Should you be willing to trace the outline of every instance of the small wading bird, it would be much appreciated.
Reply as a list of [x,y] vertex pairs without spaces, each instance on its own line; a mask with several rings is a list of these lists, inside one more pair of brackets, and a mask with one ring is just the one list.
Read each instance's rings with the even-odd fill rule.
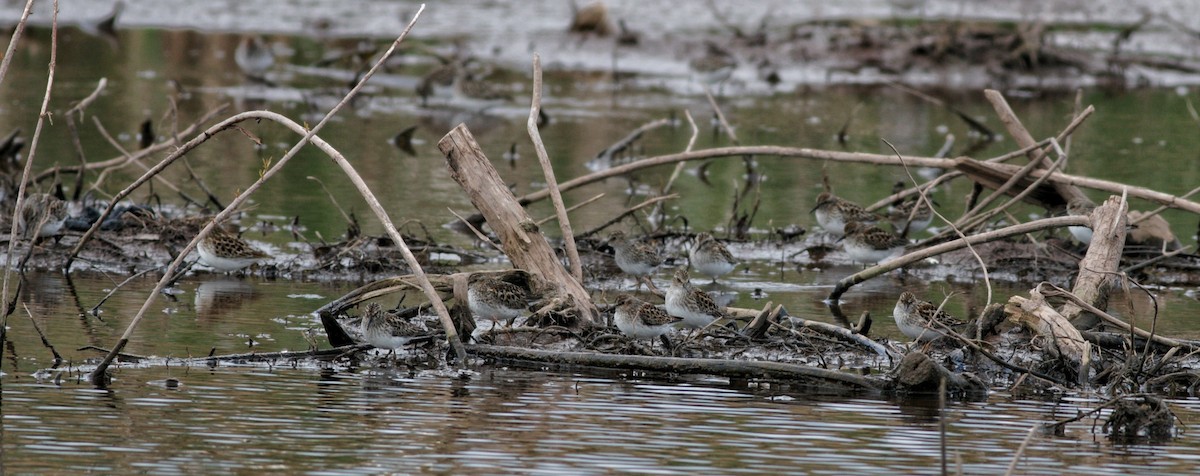
[[709,294],[691,285],[687,270],[683,268],[678,268],[673,276],[673,280],[666,293],[666,310],[670,315],[680,317],[685,326],[693,329],[702,328],[725,316],[724,311],[717,305]]
[[829,192],[823,192],[816,197],[816,205],[812,210],[820,226],[831,234],[840,235],[845,233],[844,227],[848,223],[854,221],[873,225],[879,221],[879,216],[854,203],[835,196]]
[[266,72],[275,64],[275,57],[269,46],[261,36],[251,35],[242,38],[235,50],[234,55],[235,63],[248,78],[264,81]]
[[367,306],[362,316],[361,325],[361,332],[364,340],[379,349],[388,349],[390,354],[417,338],[422,337],[429,334],[423,326],[406,320],[386,312],[379,303],[371,302]]
[[623,294],[617,297],[614,321],[619,330],[625,335],[634,339],[651,339],[651,347],[653,347],[653,338],[663,337],[664,345],[669,346],[669,342],[665,338],[665,334],[669,332],[674,323],[679,322],[681,318],[672,316],[662,309],[627,294]]
[[966,324],[943,311],[939,311],[937,306],[930,302],[918,299],[910,292],[904,291],[899,297],[893,311],[893,316],[896,323],[901,332],[908,337],[922,343],[930,342],[946,335],[943,329],[959,327]]
[[[1076,199],[1068,203],[1067,208],[1067,214],[1074,216],[1090,216],[1095,209],[1096,205],[1088,201]],[[1068,230],[1076,240],[1085,245],[1090,245],[1093,235],[1093,230],[1087,226],[1067,226]]]
[[847,254],[854,262],[866,264],[873,264],[883,261],[901,253],[907,244],[906,240],[878,227],[851,220],[844,228],[845,234],[841,240]]
[[511,283],[482,274],[477,273],[471,275],[468,281],[468,305],[473,315],[493,320],[493,330],[499,320],[505,320],[507,326],[512,326],[516,318],[525,313],[527,295],[523,288],[515,284]]
[[732,271],[738,262],[723,244],[707,233],[702,233],[696,236],[696,241],[690,252],[691,265],[700,273],[710,276],[715,283],[717,277],[724,275]]
[[240,270],[259,261],[270,258],[270,255],[254,247],[239,237],[225,231],[218,226],[213,229],[197,246],[199,261],[203,264],[220,272],[230,272]]
[[624,232],[616,231],[609,236],[609,244],[614,250],[615,262],[623,272],[634,277],[637,282],[637,289],[641,288],[642,278],[648,279],[662,262],[662,258],[655,247],[647,243],[628,238]]
[[61,233],[68,216],[67,206],[65,202],[50,194],[42,193],[28,195],[24,201],[21,212],[17,217],[17,230],[24,238],[29,239],[57,236]]

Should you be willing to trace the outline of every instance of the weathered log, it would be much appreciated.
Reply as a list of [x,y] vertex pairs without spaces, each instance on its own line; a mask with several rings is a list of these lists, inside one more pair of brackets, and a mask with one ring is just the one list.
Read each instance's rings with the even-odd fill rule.
[[1049,340],[1052,344],[1049,348],[1070,361],[1077,369],[1084,359],[1086,341],[1078,330],[1060,314],[1047,304],[1038,291],[1034,290],[1032,299],[1028,299],[1021,296],[1012,296],[1005,307],[1005,311],[1011,321],[1024,325]]
[[813,383],[832,384],[859,390],[881,390],[886,386],[884,381],[838,371],[777,362],[644,356],[582,352],[559,352],[510,347],[483,345],[467,345],[468,354],[479,357],[518,362],[534,362],[539,364],[578,365],[616,369],[650,371],[690,374],[704,374],[743,378],[758,378],[782,380],[796,380]]
[[895,383],[899,390],[926,392],[937,391],[942,380],[946,382],[948,390],[972,393],[986,393],[988,387],[982,381],[973,375],[956,373],[950,371],[932,359],[922,352],[908,352],[897,367]]
[[[1111,196],[1091,213],[1093,236],[1087,252],[1079,265],[1079,269],[1072,292],[1081,299],[1097,308],[1103,309],[1107,308],[1107,287],[1118,276],[1117,271],[1125,242],[1128,205],[1123,197]],[[1060,309],[1060,314],[1077,327],[1092,327],[1098,320],[1093,316],[1088,319],[1080,319],[1083,309],[1074,302],[1068,302]]]
[[537,288],[551,290],[550,294],[558,294],[568,296],[563,302],[573,302],[579,319],[575,326],[584,324],[604,325],[587,291],[561,264],[556,254],[534,221],[511,193],[465,125],[461,123],[438,142],[439,149],[445,154],[452,178],[462,187],[475,207],[484,217],[500,239],[503,250],[515,267],[531,272]]

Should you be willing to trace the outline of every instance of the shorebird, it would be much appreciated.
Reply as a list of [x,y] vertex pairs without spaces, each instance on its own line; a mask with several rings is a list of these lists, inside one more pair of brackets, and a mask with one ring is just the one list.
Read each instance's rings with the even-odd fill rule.
[[[932,222],[933,212],[929,202],[918,195],[909,200],[899,199],[888,207],[888,218],[897,234],[903,231],[908,235],[918,233],[925,230]],[[897,193],[905,188],[904,182],[897,182],[892,193]],[[914,207],[918,210],[913,213]]]
[[726,315],[721,307],[717,305],[709,294],[691,285],[686,268],[678,268],[674,274],[672,283],[668,288],[666,294],[666,311],[671,315],[681,318],[684,325],[693,329],[702,328]]
[[260,80],[264,80],[266,72],[274,65],[275,59],[274,54],[263,38],[258,35],[250,35],[242,38],[236,48],[234,54],[235,63],[249,78]]
[[[1067,208],[1068,215],[1085,216],[1090,216],[1097,206],[1089,201],[1076,199],[1068,203]],[[1090,245],[1093,235],[1093,230],[1087,226],[1067,226],[1068,230],[1076,240],[1085,245]]]
[[523,314],[526,310],[526,293],[523,288],[515,284],[511,283],[482,274],[477,273],[471,275],[468,281],[468,305],[473,315],[493,320],[493,330],[499,320],[505,320],[508,326],[512,326],[516,318]]
[[242,269],[264,259],[270,258],[270,255],[256,248],[237,236],[229,233],[216,226],[196,247],[201,263],[221,272],[230,272]]
[[24,201],[21,212],[17,217],[18,222],[17,226],[18,232],[27,239],[40,238],[60,235],[62,231],[64,224],[68,217],[67,206],[65,202],[50,194],[42,193],[28,195]]
[[617,297],[614,321],[619,330],[625,335],[634,339],[651,339],[651,346],[653,346],[653,339],[664,335],[670,331],[672,324],[679,322],[681,318],[672,316],[665,311],[652,304],[640,300],[628,294],[623,294]]
[[927,301],[918,299],[911,292],[905,291],[899,297],[893,311],[893,316],[900,331],[908,337],[922,343],[930,342],[947,334],[943,331],[946,327],[953,328],[966,324],[943,311],[939,311],[937,306]]
[[907,244],[906,240],[876,226],[854,221],[845,224],[844,229],[845,234],[841,240],[846,252],[853,261],[865,264],[873,264],[885,260],[902,252]]
[[847,222],[855,221],[870,224],[878,222],[879,216],[854,203],[838,197],[828,192],[823,192],[816,197],[816,204],[812,210],[820,226],[827,231],[836,235],[841,235],[845,233],[844,228]]
[[364,340],[379,349],[389,349],[391,353],[407,344],[414,339],[428,334],[427,330],[421,326],[386,312],[379,303],[371,302],[367,306],[362,316],[361,325],[361,332]]
[[698,272],[710,276],[715,283],[716,278],[732,271],[738,262],[723,244],[707,233],[702,233],[696,236],[695,243],[690,252],[690,263]]
[[634,276],[640,290],[642,277],[648,279],[662,262],[662,258],[655,247],[647,243],[634,240],[621,231],[611,233],[608,243],[614,250],[615,262],[624,273]]

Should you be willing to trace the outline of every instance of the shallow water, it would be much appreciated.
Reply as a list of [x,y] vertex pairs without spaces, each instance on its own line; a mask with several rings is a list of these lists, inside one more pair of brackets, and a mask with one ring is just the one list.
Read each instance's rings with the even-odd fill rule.
[[[3,356],[3,470],[15,473],[83,472],[275,472],[604,473],[609,472],[887,474],[936,473],[939,458],[937,408],[928,398],[894,401],[739,385],[716,379],[483,368],[468,376],[374,368],[202,367],[121,367],[108,391],[73,381],[36,380],[32,374],[52,364],[22,306],[12,318]],[[411,89],[432,64],[430,58],[404,54],[321,134],[355,164],[396,221],[420,219],[438,240],[469,248],[472,240],[441,226],[472,206],[448,175],[435,143],[452,125],[465,120],[504,177],[520,194],[543,187],[525,131],[529,50],[539,50],[547,67],[545,107],[554,120],[541,131],[560,179],[585,174],[594,155],[642,123],[691,111],[701,127],[696,148],[729,144],[711,125],[711,109],[686,71],[687,48],[677,54],[618,52],[617,65],[639,74],[616,78],[607,73],[614,49],[596,42],[562,41],[565,3],[499,2],[479,10],[448,2],[433,6],[412,38],[448,52],[444,38],[472,34],[467,45],[493,52],[502,82],[518,94],[516,102],[479,113],[442,98],[420,108]],[[60,113],[106,76],[110,87],[88,111],[81,139],[91,161],[117,156],[90,121],[94,115],[126,147],[135,148],[138,124],[150,117],[163,138],[172,127],[163,118],[175,93],[182,124],[227,101],[236,110],[264,107],[313,124],[344,92],[355,65],[313,66],[317,59],[336,49],[389,42],[415,4],[365,1],[352,12],[340,12],[337,2],[305,2],[304,8],[248,12],[217,1],[196,9],[130,2],[115,44],[72,28],[62,30],[53,108]],[[744,143],[841,149],[834,136],[855,109],[846,150],[887,153],[886,138],[906,154],[932,155],[950,132],[958,138],[952,156],[963,152],[969,131],[954,114],[884,86],[849,87],[815,81],[804,64],[785,65],[783,87],[757,85],[747,66],[737,72],[719,102]],[[321,327],[311,311],[360,284],[254,280],[203,274],[184,277],[170,298],[160,297],[125,351],[165,357],[308,349],[305,331]],[[1185,87],[1116,93],[1085,89],[1082,103],[1098,107],[1072,143],[1069,171],[1183,194],[1199,182],[1195,128],[1184,101],[1196,93]],[[72,364],[101,355],[82,346],[111,347],[154,283],[137,279],[107,302],[98,318],[85,313],[124,277],[81,274],[68,281],[56,274],[31,274],[22,300],[56,349]],[[949,461],[970,473],[1003,473],[1031,425],[1067,418],[1105,399],[1025,400],[996,389],[985,402],[950,402],[947,411]],[[299,215],[308,240],[341,237],[346,223],[312,177],[319,178],[342,207],[356,214],[368,234],[382,231],[342,176],[321,154],[308,149],[255,197],[256,206],[242,221],[256,242],[286,247],[290,234],[258,231],[261,220],[283,225]],[[1192,474],[1200,445],[1189,433],[1162,445],[1117,445],[1085,419],[1061,437],[1036,436],[1020,461],[1017,473]],[[765,180],[755,230],[770,230],[792,224],[815,228],[808,210],[826,172],[837,193],[863,203],[875,201],[906,176],[900,169],[762,157],[756,160]],[[836,281],[858,269],[850,266],[800,267],[766,244],[739,250],[754,259],[717,288],[737,294],[732,305],[760,309],[768,298],[803,318],[831,320],[822,301]],[[193,152],[191,162],[207,185],[225,201],[256,178],[264,160],[279,158],[297,137],[269,124],[243,124],[262,146],[229,132]],[[958,316],[983,307],[987,295],[981,283],[933,282],[897,274],[860,284],[844,296],[847,315],[869,310],[876,319],[872,337],[900,338],[889,317],[898,292],[909,289],[933,301],[955,292],[946,308]],[[675,185],[682,197],[670,206],[698,231],[724,227],[746,170],[739,160],[724,160],[708,166],[706,184],[692,164]],[[1,91],[0,125],[33,130],[49,54],[49,31],[32,28]],[[605,198],[571,216],[577,229],[600,224],[630,200],[628,191],[657,188],[671,171],[651,170],[569,192],[568,205],[605,192]],[[1010,90],[1013,107],[1036,137],[1050,136],[1066,123],[1073,105],[1068,95]],[[269,85],[247,81],[232,62],[238,31],[263,30],[280,56]],[[1155,289],[1161,316],[1157,331],[1179,337],[1200,337],[1195,296],[1186,289]],[[38,168],[75,162],[62,121],[55,120],[40,146]],[[641,155],[671,154],[685,148],[690,132],[682,125],[649,133],[639,144]],[[992,110],[974,90],[938,94],[999,132]],[[713,28],[706,15],[680,7],[666,36]],[[756,2],[803,20],[850,15],[837,5],[818,2],[803,12]],[[99,2],[64,2],[64,22],[98,17],[109,7]],[[483,27],[481,23],[519,8],[545,8],[535,22]],[[1185,245],[1194,243],[1195,217],[1181,212],[1165,213]],[[338,19],[326,39],[289,37],[322,16]],[[1023,2],[991,2],[978,16],[1021,19]],[[414,157],[387,143],[399,130],[418,123]],[[882,1],[848,5],[851,13],[886,19],[895,7]],[[940,206],[956,213],[967,189],[961,184],[935,194]],[[1098,9],[1088,20],[1104,22],[1128,17],[1125,2]],[[1184,423],[1195,426],[1197,399],[1185,399],[1172,406]],[[609,2],[621,14],[665,6],[655,2]],[[996,286],[993,302],[1026,292],[1031,283]],[[972,154],[982,159],[1013,149],[1012,141],[999,140]],[[929,15],[951,16],[964,2],[928,2]],[[189,194],[201,195],[179,170],[167,174]],[[131,171],[109,177],[109,194],[132,178]],[[745,10],[733,20],[753,25],[764,12]],[[500,157],[515,142],[522,157],[511,164]],[[544,202],[530,206],[534,217],[552,214]],[[176,203],[176,195],[158,187],[158,197]],[[167,378],[180,379],[181,389],[165,388]],[[1137,310],[1151,308],[1143,297],[1135,296]]]
[[[59,386],[10,377],[4,391],[5,470],[16,474],[67,471],[176,473],[271,472],[342,474],[378,473],[601,474],[616,472],[763,474],[937,474],[940,462],[939,414],[946,416],[946,444],[951,470],[970,474],[1003,472],[1032,425],[1069,417],[1097,404],[1099,400],[1027,401],[996,393],[986,402],[949,404],[944,414],[927,400],[893,402],[739,386],[717,379],[665,379],[634,376],[488,369],[466,377],[375,369],[336,370],[223,368],[125,370],[108,391],[71,383]],[[1192,474],[1200,453],[1192,436],[1164,445],[1116,445],[1105,440],[1089,419],[1070,425],[1063,437],[1035,437],[1016,466],[1018,474]],[[1195,401],[1176,401],[1173,407],[1185,424],[1198,422]],[[160,382],[168,377],[180,380],[180,388],[165,388]]]

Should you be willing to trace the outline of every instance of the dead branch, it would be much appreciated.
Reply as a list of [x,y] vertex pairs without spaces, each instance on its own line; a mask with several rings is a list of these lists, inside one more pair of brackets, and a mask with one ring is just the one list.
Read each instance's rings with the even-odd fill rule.
[[581,365],[607,368],[692,374],[706,374],[730,377],[796,380],[824,385],[832,384],[863,390],[881,390],[884,386],[883,382],[848,373],[812,367],[774,362],[642,356],[585,352],[561,352],[487,345],[471,345],[466,348],[473,356],[517,362],[535,362],[539,364],[553,364],[575,366]]
[[[1031,145],[1036,142],[1026,128],[1022,125],[1020,120],[1012,110],[1003,96],[999,91],[989,89],[984,91],[985,96],[992,104],[1002,122],[1019,147],[1025,147]],[[1067,203],[1076,200],[1084,200],[1088,199],[1080,190],[1071,184],[1055,182],[1053,187],[1062,201],[1050,209],[1062,208]],[[1030,161],[1039,163],[1041,168],[1049,168],[1050,163],[1045,154],[1040,148],[1028,154]]]
[[533,57],[533,67],[534,71],[532,101],[529,118],[527,122],[527,129],[535,148],[558,219],[564,246],[571,268],[571,275],[579,283],[583,283],[582,266],[570,223],[552,166],[537,126],[537,122],[541,105],[542,73],[540,61],[540,56],[535,53]]

